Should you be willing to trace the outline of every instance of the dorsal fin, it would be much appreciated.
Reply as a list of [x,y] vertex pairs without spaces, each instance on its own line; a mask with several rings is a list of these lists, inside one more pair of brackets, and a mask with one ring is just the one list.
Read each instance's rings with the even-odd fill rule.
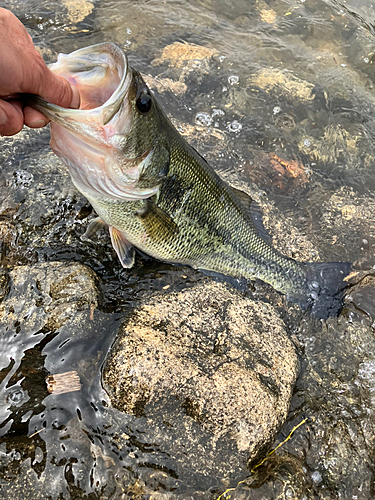
[[262,212],[259,204],[255,201],[246,193],[242,191],[232,187],[231,188],[240,202],[245,211],[252,220],[261,238],[269,244],[271,244],[272,239],[263,224],[262,216]]

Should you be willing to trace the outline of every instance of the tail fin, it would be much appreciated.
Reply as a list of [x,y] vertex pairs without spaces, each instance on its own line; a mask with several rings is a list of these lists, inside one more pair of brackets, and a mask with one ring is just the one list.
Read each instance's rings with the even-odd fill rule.
[[[301,302],[299,297],[296,301],[303,307],[310,308],[313,315],[318,318],[325,319],[331,316],[337,316],[340,312],[343,306],[343,294],[347,284],[344,279],[349,273],[352,267],[349,262],[338,262],[334,263],[306,263],[306,267],[307,275],[306,279],[307,289],[307,296],[305,300]],[[293,301],[293,297],[290,297],[291,301]]]

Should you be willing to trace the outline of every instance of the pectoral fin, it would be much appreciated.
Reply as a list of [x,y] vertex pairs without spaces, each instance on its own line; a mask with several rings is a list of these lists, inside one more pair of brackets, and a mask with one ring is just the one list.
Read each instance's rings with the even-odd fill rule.
[[100,217],[97,217],[90,222],[85,232],[81,237],[82,240],[91,240],[92,236],[93,236],[101,229],[108,226],[107,225]]
[[145,230],[145,232],[149,238],[161,240],[167,240],[172,238],[178,234],[178,226],[169,215],[150,200],[145,200],[145,209],[138,213],[138,216],[141,220]]
[[117,254],[121,263],[124,268],[131,268],[134,264],[135,256],[135,252],[134,248],[127,240],[122,232],[111,226],[109,226],[109,229],[111,240],[113,247]]

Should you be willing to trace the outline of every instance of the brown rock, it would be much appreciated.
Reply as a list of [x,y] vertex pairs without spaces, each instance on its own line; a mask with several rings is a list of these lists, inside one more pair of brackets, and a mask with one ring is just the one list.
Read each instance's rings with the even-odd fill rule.
[[269,446],[286,417],[297,372],[297,359],[294,347],[286,335],[284,323],[270,305],[252,301],[228,286],[211,281],[181,292],[153,298],[131,313],[121,329],[116,343],[108,358],[103,374],[104,383],[114,406],[124,412],[148,419],[150,427],[155,426],[152,421],[164,415],[154,436],[163,451],[181,460],[178,466],[226,478],[240,471],[249,459],[251,463]]

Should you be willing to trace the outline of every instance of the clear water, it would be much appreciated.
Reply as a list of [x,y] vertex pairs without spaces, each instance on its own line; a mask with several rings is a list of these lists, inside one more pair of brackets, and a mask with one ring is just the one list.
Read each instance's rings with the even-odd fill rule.
[[[375,265],[374,87],[375,69],[374,23],[375,5],[369,0],[292,0],[92,1],[13,1],[0,3],[14,12],[24,23],[48,62],[58,54],[103,41],[113,41],[126,49],[130,63],[144,74],[170,118],[187,138],[230,183],[247,187],[260,202],[275,245],[284,253],[303,260],[351,260],[357,269],[372,269]],[[103,297],[90,330],[75,339],[70,331],[24,333],[29,342],[19,341],[13,330],[1,325],[0,494],[4,498],[23,498],[26,483],[29,498],[166,498],[174,490],[179,497],[216,499],[226,489],[217,477],[198,484],[176,483],[170,463],[152,446],[142,441],[144,421],[110,410],[100,380],[100,369],[123,315],[144,297],[158,290],[184,288],[201,279],[200,273],[159,263],[140,255],[130,273],[120,268],[103,233],[92,246],[79,240],[92,210],[85,200],[72,192],[67,174],[48,151],[48,130],[38,132],[26,131],[14,138],[0,140],[0,223],[11,230],[0,245],[2,267],[11,270],[15,265],[57,261],[83,262],[97,272]],[[309,420],[256,477],[236,489],[236,498],[373,498],[373,469],[375,360],[371,353],[371,297],[367,297],[364,316],[349,309],[341,318],[322,325],[308,318],[298,322],[284,314],[294,339],[298,342],[302,369],[288,420],[278,440],[285,438],[293,426],[306,416]],[[47,395],[44,380],[47,374],[82,368],[83,359],[88,367],[81,391],[59,396]],[[210,51],[184,62],[180,51],[162,52],[176,42],[201,45]],[[251,474],[247,469],[237,478],[233,478],[230,487]],[[129,490],[122,497],[121,488]]]

